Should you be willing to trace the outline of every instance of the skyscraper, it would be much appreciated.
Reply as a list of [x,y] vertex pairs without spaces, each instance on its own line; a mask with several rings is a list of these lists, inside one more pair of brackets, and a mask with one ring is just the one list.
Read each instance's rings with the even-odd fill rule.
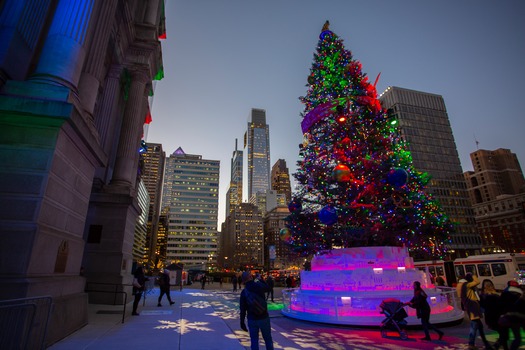
[[289,171],[287,167],[285,159],[279,159],[273,166],[271,172],[271,189],[278,191],[276,192],[285,196],[286,203],[289,203],[291,200],[291,191],[290,176]]
[[263,109],[254,109],[251,110],[251,121],[248,122],[248,128],[244,137],[244,148],[247,148],[247,166],[248,188],[247,199],[258,192],[263,192],[269,189],[270,183],[269,179],[270,175],[270,154],[269,131],[269,127],[266,123],[266,111]]
[[148,143],[146,151],[142,154],[143,164],[143,168],[142,179],[149,195],[149,213],[147,222],[148,228],[146,237],[145,254],[144,261],[150,265],[156,260],[155,256],[157,240],[160,211],[165,160],[165,153],[162,148],[162,144],[152,143]]
[[525,181],[521,167],[515,154],[507,149],[498,149],[493,151],[485,150],[478,150],[470,154],[474,171],[469,171],[464,173],[475,215],[476,223],[481,235],[484,253],[492,253],[504,250],[508,252],[525,252],[525,246],[525,205]]
[[264,262],[263,241],[263,228],[262,217],[256,205],[249,203],[240,203],[233,212],[230,223],[234,226],[232,230],[234,237],[233,267],[240,268],[263,266]]
[[422,172],[427,172],[431,178],[427,190],[440,202],[441,206],[452,222],[456,223],[456,232],[453,236],[449,249],[459,256],[467,254],[479,253],[481,249],[481,240],[476,228],[475,221],[454,139],[443,98],[439,95],[396,87],[390,87],[379,97],[383,108],[387,109],[391,118],[398,123],[401,138],[406,141],[413,160],[414,167]]
[[235,149],[232,156],[231,163],[231,170],[230,185],[228,189],[226,201],[226,215],[228,215],[236,206],[242,202],[243,190],[243,151],[237,149],[237,138],[235,141]]
[[187,154],[179,147],[166,161],[166,167],[164,183],[162,207],[169,207],[169,219],[166,257],[169,262],[182,262],[186,268],[206,268],[208,263],[215,262],[217,250],[217,228],[218,206],[219,174],[220,160],[203,160],[201,155],[193,155]]

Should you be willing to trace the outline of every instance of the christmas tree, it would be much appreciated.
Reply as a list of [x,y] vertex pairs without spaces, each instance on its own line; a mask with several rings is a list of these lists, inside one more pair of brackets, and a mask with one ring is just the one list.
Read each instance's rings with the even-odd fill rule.
[[353,59],[351,52],[345,49],[342,40],[330,30],[328,20],[320,35],[317,49],[308,79],[308,93],[300,99],[305,106],[301,126],[304,136],[299,155],[298,170],[294,175],[297,185],[293,200],[289,205],[290,213],[286,226],[281,232],[281,237],[298,255],[305,256],[338,248],[362,246],[406,246],[415,258],[442,258],[446,252],[446,244],[454,228],[435,200],[424,189],[431,177],[414,169],[412,159],[405,142],[399,137],[396,121],[383,110],[378,99],[375,84],[370,83],[359,62]]

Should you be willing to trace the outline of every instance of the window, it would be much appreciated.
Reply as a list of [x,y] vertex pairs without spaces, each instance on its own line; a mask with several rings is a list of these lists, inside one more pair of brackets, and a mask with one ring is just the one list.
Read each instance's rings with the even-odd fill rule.
[[479,276],[491,276],[491,272],[490,269],[489,264],[479,264],[478,263],[477,268],[478,266]]
[[456,265],[455,268],[456,277],[459,278],[464,277],[465,275],[465,271],[463,266],[461,265]]
[[494,276],[499,276],[507,274],[505,264],[501,263],[493,263],[492,265],[491,263],[492,271]]
[[475,265],[465,265],[465,270],[467,273],[471,273],[477,275],[476,269]]
[[438,276],[444,276],[445,274],[444,275],[444,270],[442,266],[438,266],[436,267],[437,275]]
[[436,276],[436,274],[435,267],[433,266],[429,266],[429,268],[428,269],[430,274],[434,277]]

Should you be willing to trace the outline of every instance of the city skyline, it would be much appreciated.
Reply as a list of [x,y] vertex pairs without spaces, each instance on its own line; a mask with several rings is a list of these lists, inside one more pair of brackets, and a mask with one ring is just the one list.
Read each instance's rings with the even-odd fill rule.
[[520,81],[525,78],[525,68],[521,63],[525,58],[525,48],[515,43],[525,42],[525,31],[519,15],[525,12],[525,3],[510,1],[498,4],[487,1],[444,2],[427,4],[411,1],[400,4],[383,1],[347,4],[342,1],[317,2],[292,0],[282,4],[273,0],[263,4],[232,1],[227,5],[206,1],[187,2],[173,1],[166,4],[167,39],[162,42],[165,78],[156,84],[152,112],[153,121],[145,132],[146,141],[162,143],[168,154],[180,146],[191,154],[201,154],[207,159],[221,159],[219,226],[225,216],[224,207],[229,180],[231,149],[234,140],[242,137],[252,108],[265,108],[271,135],[271,164],[280,159],[286,159],[291,174],[295,173],[302,136],[300,126],[302,106],[298,98],[306,93],[305,84],[320,31],[325,20],[330,20],[332,31],[345,40],[345,45],[361,63],[370,80],[374,81],[380,73],[376,89],[381,94],[389,85],[443,95],[458,149],[463,172],[471,169],[470,154],[478,149],[507,148],[516,153],[522,165],[525,157],[521,134],[524,124],[519,101],[525,90]]

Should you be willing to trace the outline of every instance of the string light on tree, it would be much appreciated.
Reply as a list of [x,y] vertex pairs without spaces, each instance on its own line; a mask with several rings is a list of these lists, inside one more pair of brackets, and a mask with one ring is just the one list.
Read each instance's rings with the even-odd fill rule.
[[331,31],[328,20],[322,29],[310,72],[307,78],[308,88],[306,95],[300,98],[304,106],[301,125],[304,136],[299,153],[298,171],[294,174],[298,185],[289,209],[291,213],[287,220],[290,238],[286,240],[294,251],[304,256],[338,247],[397,245],[407,245],[413,256],[440,258],[444,256],[453,226],[432,197],[424,191],[429,179],[428,174],[419,172],[414,168],[410,152],[398,133],[396,120],[383,110],[377,98],[376,86],[379,76],[372,85],[362,70],[362,66],[343,45],[343,40]]

